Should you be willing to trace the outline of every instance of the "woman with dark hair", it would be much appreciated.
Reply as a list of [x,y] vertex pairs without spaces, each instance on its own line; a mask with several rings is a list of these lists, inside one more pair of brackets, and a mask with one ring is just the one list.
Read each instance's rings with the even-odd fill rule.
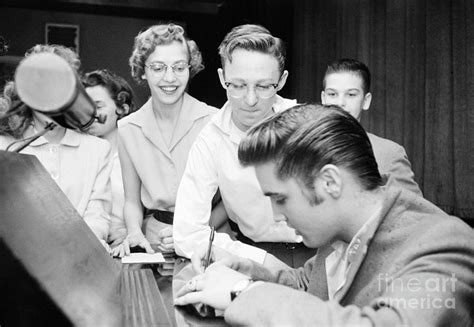
[[123,216],[124,194],[120,161],[118,154],[117,121],[136,110],[133,99],[133,92],[126,80],[110,71],[103,69],[93,71],[85,74],[82,81],[86,92],[94,102],[97,110],[98,115],[103,119],[102,123],[96,120],[88,130],[90,134],[106,139],[111,144],[113,160],[113,166],[111,174],[112,203],[111,222],[108,239],[108,243],[113,247],[122,243],[127,234],[125,223]]

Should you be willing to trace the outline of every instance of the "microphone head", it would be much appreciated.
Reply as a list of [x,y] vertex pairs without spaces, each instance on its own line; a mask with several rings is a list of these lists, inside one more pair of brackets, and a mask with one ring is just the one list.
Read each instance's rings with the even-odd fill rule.
[[18,95],[25,104],[32,109],[53,117],[55,121],[64,127],[68,128],[77,129],[85,131],[91,126],[95,119],[96,115],[96,108],[93,102],[87,94],[79,80],[78,76],[74,70],[65,59],[53,53],[45,52],[31,55],[22,60],[15,73],[15,84]]
[[27,57],[20,62],[15,74],[15,85],[19,96],[24,103],[34,110],[52,114],[71,104],[75,97],[77,92],[77,79],[75,73],[66,60],[57,55],[52,53],[45,52],[32,55]]

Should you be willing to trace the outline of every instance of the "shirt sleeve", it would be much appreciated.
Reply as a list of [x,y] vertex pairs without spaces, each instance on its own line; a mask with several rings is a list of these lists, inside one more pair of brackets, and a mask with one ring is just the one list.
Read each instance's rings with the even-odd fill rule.
[[[218,168],[216,163],[218,144],[208,141],[201,133],[191,148],[186,166],[177,194],[173,226],[173,237],[175,245],[175,250],[177,254],[189,258],[193,255],[195,249],[202,243],[208,241],[210,232],[209,222],[213,197],[217,190],[218,186]],[[214,239],[215,244],[234,254],[251,259],[263,264],[266,252],[260,249],[237,241],[233,241],[228,234],[222,233],[216,233]]]
[[351,306],[343,307],[334,301],[325,302],[315,296],[280,285],[271,283],[263,283],[252,288],[237,297],[225,311],[225,321],[231,325],[246,326],[362,326],[373,326],[368,318],[364,314],[360,314],[362,310],[355,306]]
[[97,148],[99,152],[98,159],[98,168],[91,195],[87,204],[83,217],[84,220],[98,238],[103,240],[107,240],[110,224],[110,216],[112,201],[110,178],[111,171],[113,165],[111,149],[109,144],[103,143],[104,145]]

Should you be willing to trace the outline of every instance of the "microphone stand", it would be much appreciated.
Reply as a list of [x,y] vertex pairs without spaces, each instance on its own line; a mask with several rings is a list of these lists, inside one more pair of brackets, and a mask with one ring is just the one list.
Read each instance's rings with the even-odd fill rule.
[[50,131],[54,129],[57,125],[57,124],[53,122],[49,122],[43,129],[43,130],[39,132],[27,139],[27,141],[25,142],[17,148],[11,151],[14,152],[18,153],[21,151],[26,147],[37,139],[45,134]]

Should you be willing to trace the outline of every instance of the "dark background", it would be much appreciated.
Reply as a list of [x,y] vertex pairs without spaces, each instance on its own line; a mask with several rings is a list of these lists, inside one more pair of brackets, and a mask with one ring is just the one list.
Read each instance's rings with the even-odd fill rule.
[[128,61],[137,32],[161,21],[175,21],[183,24],[202,51],[206,67],[191,83],[189,91],[194,97],[220,108],[225,101],[225,93],[218,81],[216,71],[220,66],[217,48],[225,34],[234,26],[245,23],[260,23],[285,41],[288,47],[287,68],[290,73],[287,84],[280,94],[300,101],[320,101],[321,81],[327,63],[340,57],[352,57],[365,62],[371,70],[373,77],[372,89],[373,97],[372,105],[361,121],[369,132],[394,140],[405,147],[414,171],[425,197],[446,211],[464,218],[472,223],[474,216],[473,140],[474,134],[474,6],[470,0],[167,0],[69,0],[45,1],[3,0],[0,6],[0,35],[4,37],[10,46],[7,56],[0,57],[0,88],[26,50],[36,44],[45,42],[45,23],[80,25],[79,50],[85,72],[100,68],[107,68],[126,78],[135,89],[139,105],[149,97],[147,86],[138,86],[130,77]]

